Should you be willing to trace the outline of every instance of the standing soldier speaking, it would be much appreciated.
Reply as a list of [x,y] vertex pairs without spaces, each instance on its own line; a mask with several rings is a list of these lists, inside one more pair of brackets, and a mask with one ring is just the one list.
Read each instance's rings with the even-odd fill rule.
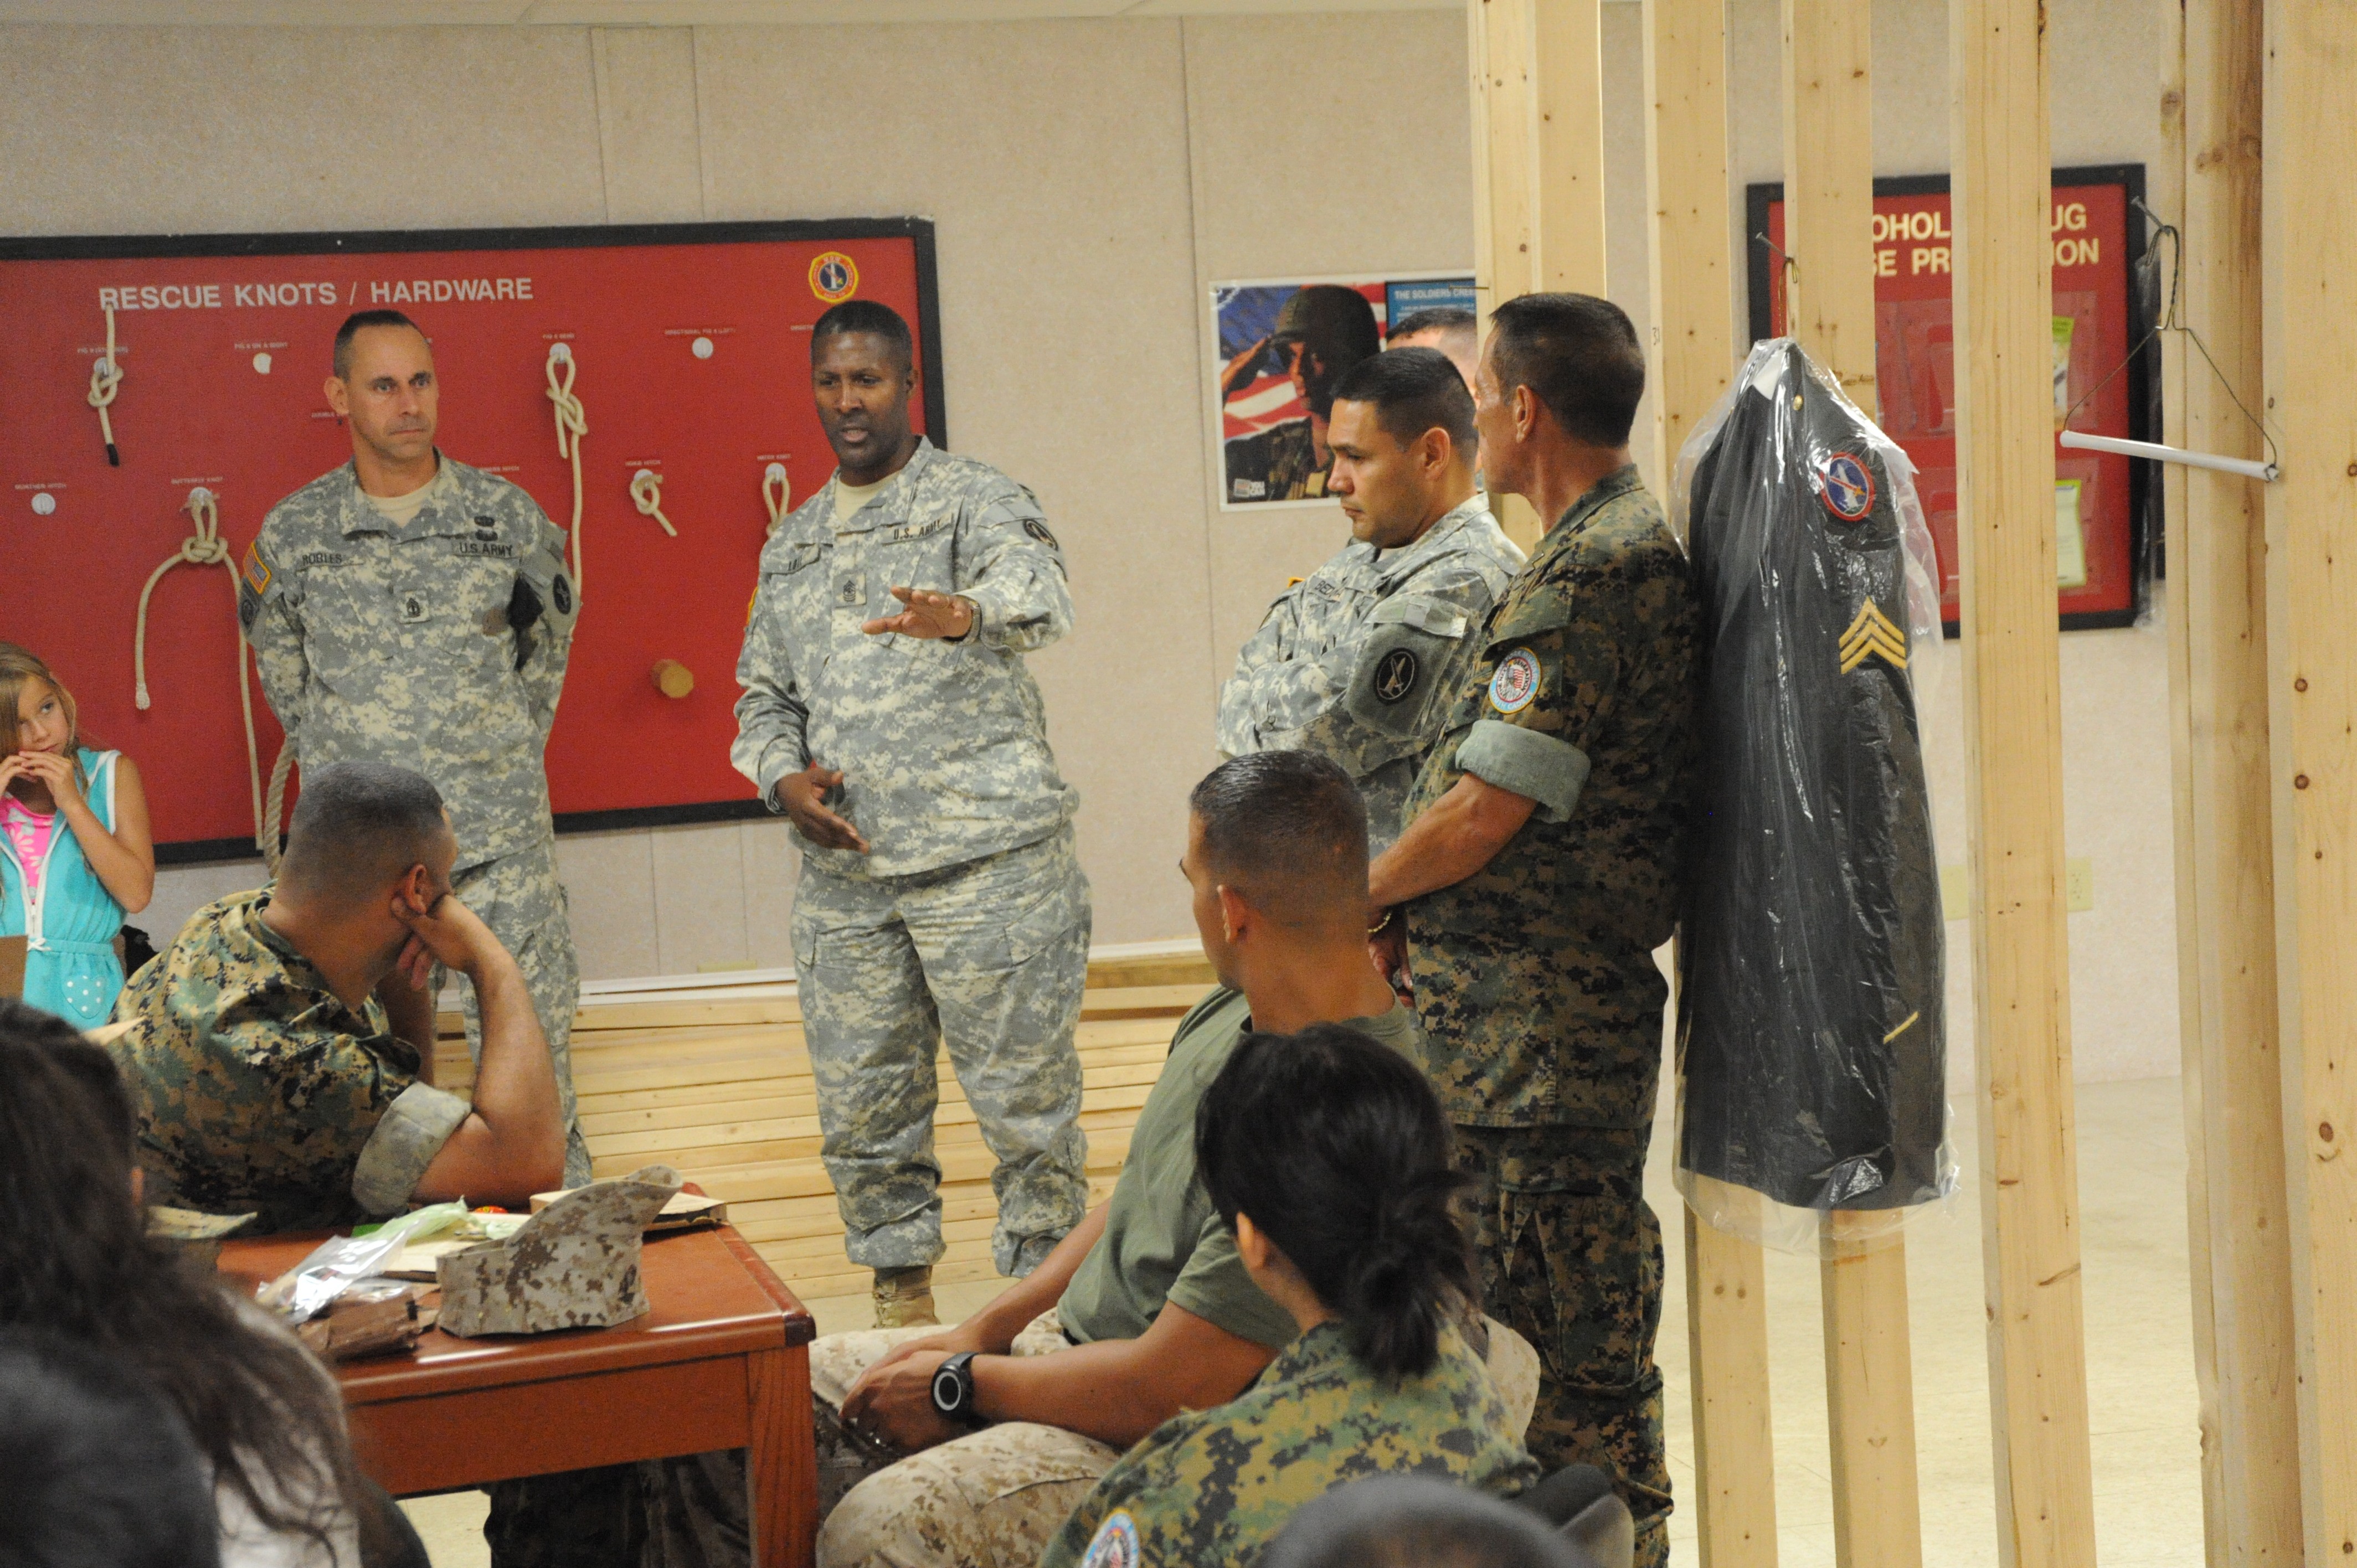
[[[436,445],[439,390],[430,342],[412,321],[393,310],[355,313],[337,332],[326,397],[350,431],[353,458],[277,503],[242,563],[239,612],[270,703],[306,772],[352,760],[395,765],[425,775],[444,798],[459,848],[451,888],[518,961],[554,1062],[567,1135],[565,1181],[576,1186],[591,1176],[569,1072],[569,1034],[578,999],[578,970],[556,865],[544,753],[561,693],[578,606],[564,554],[565,536],[520,487],[441,455]],[[410,988],[397,972],[378,992],[402,1037],[431,1038],[433,996]],[[470,1051],[480,1058],[480,1019],[470,990],[464,1002]]]
[[1056,772],[1039,694],[1022,657],[1065,634],[1073,615],[1059,547],[1030,493],[983,462],[945,454],[911,431],[912,339],[903,318],[880,303],[852,299],[829,308],[812,328],[812,376],[818,414],[840,466],[831,481],[786,518],[766,546],[737,673],[739,736],[731,760],[794,825],[806,848],[791,927],[828,1170],[835,1186],[851,1261],[873,1268],[878,1326],[931,1324],[931,1267],[942,1253],[940,1165],[932,1148],[936,1038],[944,1044],[996,1164],[994,1260],[1001,1274],[1027,1275],[1083,1215],[1086,1195],[1076,1033],[1085,982],[1092,906],[1070,826],[1078,797]]

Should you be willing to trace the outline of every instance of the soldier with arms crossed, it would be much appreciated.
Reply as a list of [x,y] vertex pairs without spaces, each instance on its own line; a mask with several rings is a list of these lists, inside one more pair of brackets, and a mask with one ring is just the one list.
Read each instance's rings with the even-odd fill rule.
[[1340,499],[1353,538],[1310,576],[1286,589],[1243,649],[1219,700],[1218,745],[1230,757],[1284,747],[1312,750],[1333,759],[1354,779],[1367,801],[1370,843],[1378,853],[1395,840],[1417,768],[1476,650],[1474,631],[1524,559],[1491,516],[1474,484],[1474,406],[1451,362],[1435,349],[1410,347],[1359,362],[1337,385],[1328,433],[1334,461],[1328,490]]
[[1379,966],[1412,976],[1426,1071],[1458,1128],[1460,1164],[1475,1180],[1475,1231],[1488,1309],[1537,1344],[1544,1375],[1526,1446],[1546,1469],[1591,1463],[1610,1472],[1636,1520],[1638,1568],[1664,1563],[1669,1496],[1659,1374],[1652,1352],[1661,1310],[1662,1240],[1641,1185],[1657,1084],[1666,986],[1651,955],[1672,934],[1696,717],[1699,618],[1684,553],[1631,462],[1626,442],[1644,381],[1635,330],[1617,306],[1582,295],[1534,295],[1501,305],[1480,369],[1477,404],[1487,478],[1494,489],[1528,497],[1549,530],[1479,631],[1480,652],[1419,777],[1404,834],[1370,869]]
[[1031,493],[979,460],[945,454],[911,430],[912,340],[905,322],[885,305],[853,299],[827,310],[812,329],[812,376],[819,416],[840,463],[834,478],[785,519],[767,543],[738,669],[740,732],[730,759],[796,827],[805,853],[791,927],[828,1170],[837,1191],[850,1260],[873,1269],[878,1326],[933,1323],[930,1266],[942,1255],[940,1165],[932,1147],[937,1042],[945,1045],[996,1165],[994,1261],[1001,1274],[1027,1275],[1082,1217],[1086,1192],[1077,1028],[1085,983],[1092,907],[1070,822],[1078,797],[1059,777],[1026,655],[1068,632],[1073,616],[1060,548]]
[[[557,872],[544,754],[556,709],[578,607],[560,532],[517,485],[446,456],[436,446],[439,384],[428,339],[405,316],[387,310],[355,313],[337,332],[327,400],[350,429],[353,459],[277,503],[242,564],[239,611],[269,699],[307,780],[336,762],[371,761],[414,768],[432,781],[447,803],[461,853],[452,886],[521,966],[554,1065],[566,1131],[565,1183],[590,1178],[569,1072],[569,1035],[578,998],[578,970]],[[393,983],[378,995],[403,1037],[431,1039],[433,994]],[[482,1058],[481,1017],[471,990],[464,997],[470,1051]]]

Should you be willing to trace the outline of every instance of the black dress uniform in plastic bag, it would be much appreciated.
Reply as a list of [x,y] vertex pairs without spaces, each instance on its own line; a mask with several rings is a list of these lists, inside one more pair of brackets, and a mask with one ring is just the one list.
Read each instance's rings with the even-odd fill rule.
[[1906,457],[1789,338],[1756,345],[1735,387],[1680,456],[1681,514],[1704,616],[1705,685],[1690,876],[1680,954],[1679,1055],[1683,1084],[1679,1181],[1692,1199],[1703,1176],[1811,1211],[1892,1209],[1942,1197],[1955,1180],[1944,1143],[1943,918],[1909,658],[1917,642],[1936,649],[1940,637],[1931,546]]

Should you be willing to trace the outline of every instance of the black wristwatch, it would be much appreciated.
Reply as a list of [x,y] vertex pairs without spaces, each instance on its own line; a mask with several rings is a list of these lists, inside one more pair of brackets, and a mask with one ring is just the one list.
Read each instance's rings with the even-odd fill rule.
[[976,1406],[976,1388],[971,1367],[977,1352],[969,1351],[953,1355],[941,1364],[932,1376],[931,1399],[936,1411],[950,1420],[978,1427],[985,1424]]

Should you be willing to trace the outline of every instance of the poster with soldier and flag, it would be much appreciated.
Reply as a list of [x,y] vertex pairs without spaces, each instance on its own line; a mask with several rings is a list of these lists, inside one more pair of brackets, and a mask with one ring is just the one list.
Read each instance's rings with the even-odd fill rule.
[[1332,460],[1324,440],[1333,387],[1350,369],[1394,342],[1470,335],[1474,293],[1470,275],[1408,274],[1378,280],[1352,277],[1226,282],[1211,285],[1213,335],[1211,373],[1220,452],[1220,503],[1223,510],[1326,504],[1325,480]]

